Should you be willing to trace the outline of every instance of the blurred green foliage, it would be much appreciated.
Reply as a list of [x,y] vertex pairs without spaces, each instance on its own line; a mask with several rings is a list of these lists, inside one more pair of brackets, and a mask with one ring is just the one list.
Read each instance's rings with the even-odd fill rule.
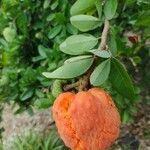
[[[51,86],[54,80],[46,79],[42,74],[43,71],[52,71],[61,65],[68,56],[69,55],[64,54],[59,50],[59,46],[65,39],[71,35],[80,33],[81,32],[70,23],[70,9],[75,0],[47,0],[43,1],[39,0],[0,0],[0,98],[1,102],[16,103],[21,107],[15,112],[18,113],[26,110],[31,111],[34,104],[39,108],[47,108],[53,104],[54,98],[51,92]],[[150,4],[149,0],[118,0],[118,8],[115,17],[111,21],[111,26],[109,40],[109,47],[113,54],[119,59],[124,62],[133,78],[136,83],[136,87],[135,88],[137,96],[135,101],[131,101],[128,99],[123,97],[112,88],[109,82],[101,86],[111,93],[120,111],[122,118],[125,123],[132,119],[131,115],[137,111],[136,104],[139,98],[140,89],[144,90],[147,84],[148,84],[150,71],[147,70],[150,53],[149,47],[150,27],[149,28],[150,20],[150,10],[149,8]],[[98,37],[103,28],[101,26],[92,31],[89,31],[89,33]],[[135,34],[125,36],[125,34],[130,32]],[[99,9],[99,16],[100,17],[101,13]],[[112,51],[116,49],[119,52]],[[96,13],[93,11],[89,13]]]
[[0,148],[0,150],[4,150],[10,148],[8,149],[19,150],[68,150],[68,148],[64,146],[63,141],[60,139],[58,134],[55,128],[54,128],[52,129],[51,129],[47,136],[43,136],[35,132],[27,133],[25,135],[21,135],[14,138],[12,142],[5,146],[1,145]]
[[10,1],[6,0],[1,0],[0,3],[0,69],[0,97],[1,101],[18,103],[22,107],[16,112],[20,112],[26,109],[30,109],[36,100],[50,99],[51,95],[49,89],[53,81],[51,81],[42,76],[42,72],[45,70],[54,70],[65,59],[65,55],[59,51],[59,45],[69,34],[75,34],[79,31],[71,25],[68,20],[70,4],[67,0],[47,0],[43,1],[37,0],[14,0]]

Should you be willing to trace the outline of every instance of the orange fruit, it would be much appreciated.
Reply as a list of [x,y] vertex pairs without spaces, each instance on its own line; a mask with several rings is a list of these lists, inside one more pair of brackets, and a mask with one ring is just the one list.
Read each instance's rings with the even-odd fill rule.
[[66,146],[67,146],[73,150],[105,150],[112,145],[117,138],[119,134],[120,122],[120,117],[116,107],[112,99],[104,90],[97,88],[93,88],[89,90],[85,92],[85,91],[80,92],[76,94],[69,92],[63,93],[58,96],[54,103],[52,111],[53,111],[53,117],[56,123],[57,129],[58,127],[58,132],[60,135]]

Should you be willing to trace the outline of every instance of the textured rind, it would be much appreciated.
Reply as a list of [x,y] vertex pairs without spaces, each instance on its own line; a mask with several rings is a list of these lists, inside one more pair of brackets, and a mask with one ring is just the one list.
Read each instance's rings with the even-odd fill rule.
[[119,134],[120,120],[119,114],[116,107],[111,98],[106,92],[98,88],[93,88],[86,92],[80,92],[76,94],[70,93],[72,92],[67,92],[59,95],[59,96],[56,100],[53,107],[53,116],[61,138],[62,138],[65,144],[73,150],[105,150],[115,141]]

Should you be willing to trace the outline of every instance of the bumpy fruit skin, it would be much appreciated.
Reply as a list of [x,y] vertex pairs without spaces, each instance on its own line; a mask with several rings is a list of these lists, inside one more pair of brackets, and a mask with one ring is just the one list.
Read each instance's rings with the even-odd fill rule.
[[61,138],[62,138],[66,146],[70,147],[73,150],[105,150],[112,145],[114,141],[115,141],[119,134],[120,122],[120,117],[116,107],[115,106],[110,96],[104,91],[98,88],[93,88],[88,91],[84,92],[80,92],[76,94],[69,92],[64,93],[59,95],[57,99],[55,101],[53,107],[53,116]]

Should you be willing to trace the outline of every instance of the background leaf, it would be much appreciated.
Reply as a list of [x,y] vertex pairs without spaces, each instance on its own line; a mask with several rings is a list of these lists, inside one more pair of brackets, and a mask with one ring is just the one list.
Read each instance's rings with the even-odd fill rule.
[[118,4],[118,1],[116,0],[107,0],[104,6],[104,13],[107,19],[109,19],[109,20],[113,18],[116,12]]
[[73,25],[81,31],[85,32],[86,31],[92,30],[96,28],[100,25],[100,20],[98,18],[88,15],[75,15],[77,16],[72,16],[70,19],[70,20],[72,24]]
[[118,92],[119,93],[125,97],[130,99],[134,99],[135,95],[134,94],[134,88],[131,80],[124,66],[117,59],[113,58],[111,61],[111,65],[110,80],[113,86]]
[[34,102],[36,103],[34,103],[37,108],[40,109],[48,108],[52,105],[55,98],[51,96],[51,98],[39,98],[39,99]]
[[79,55],[85,53],[87,51],[88,51],[94,47],[98,43],[98,39],[91,35],[85,35],[79,34],[81,35],[74,35],[67,38],[60,46],[60,50],[65,53],[67,54],[74,55]]
[[59,34],[62,29],[62,25],[59,25],[50,30],[50,32],[48,34],[48,38],[50,39],[54,38],[57,34]]
[[32,97],[34,91],[32,90],[34,89],[27,89],[29,90],[25,90],[20,97],[21,101],[24,101],[30,98],[31,97]]
[[95,86],[98,86],[104,83],[108,78],[110,71],[110,59],[103,61],[102,63],[98,65],[91,75],[90,80],[91,84]]
[[67,31],[71,34],[78,34],[78,29],[73,26],[72,24],[68,23],[67,26]]
[[11,42],[13,41],[16,35],[16,33],[15,29],[8,27],[6,27],[3,31],[3,35],[6,40],[6,41]]
[[102,15],[102,1],[100,0],[96,0],[95,3],[98,14],[99,19],[101,19]]
[[48,78],[58,78],[62,79],[69,78],[73,78],[81,75],[87,71],[89,69],[93,62],[93,58],[86,58],[88,59],[83,59],[78,61],[66,64],[65,64],[59,68],[54,71],[55,72],[49,73],[47,72],[43,73],[44,76]]
[[94,7],[95,9],[95,1],[97,0],[77,0],[73,5],[71,8],[71,15],[73,16],[74,15],[83,14],[93,9]]
[[45,0],[43,6],[44,9],[47,9],[49,7],[51,0]]

